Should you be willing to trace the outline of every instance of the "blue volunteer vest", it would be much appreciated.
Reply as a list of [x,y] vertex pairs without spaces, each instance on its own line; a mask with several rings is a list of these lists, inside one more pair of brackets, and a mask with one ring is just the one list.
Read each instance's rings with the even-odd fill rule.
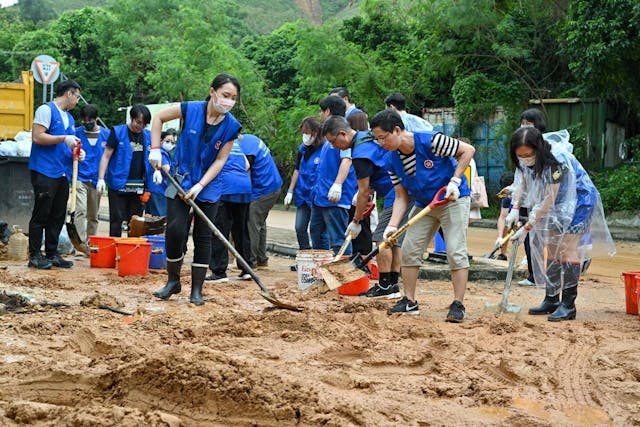
[[304,155],[306,150],[312,148],[301,143],[298,150],[301,155],[300,163],[298,171],[298,178],[296,182],[295,193],[295,204],[297,208],[305,204],[311,207],[313,200],[313,187],[317,178],[317,172],[320,159],[320,155],[322,151],[322,146],[316,148],[306,161]]
[[353,141],[352,159],[367,159],[373,162],[377,169],[371,177],[369,183],[370,187],[376,191],[378,197],[385,197],[393,188],[392,182],[386,169],[386,155],[389,153],[383,148],[374,142],[373,136],[368,132],[360,131],[355,134]]
[[[163,175],[163,181],[159,184],[155,184],[153,181],[153,175],[155,170],[145,158],[145,184],[146,190],[155,193],[164,195],[168,182]],[[160,148],[162,157],[161,164],[164,165],[168,165],[171,163],[170,156],[168,152],[162,148]],[[147,152],[151,147],[151,141],[149,138],[149,142],[146,148]]]
[[[242,126],[231,113],[226,113],[225,117],[218,127],[216,132],[208,141],[204,140],[207,101],[192,101],[187,103],[187,113],[184,119],[183,129],[180,135],[173,161],[178,173],[185,176],[181,186],[186,192],[197,183],[215,160],[220,150],[226,143],[235,139]],[[197,200],[214,203],[220,199],[221,193],[217,176],[199,193]]]
[[241,203],[249,203],[251,199],[252,186],[250,173],[246,168],[247,162],[246,158],[239,144],[234,140],[230,154],[218,177],[222,200],[227,201]]
[[[29,169],[40,173],[51,178],[59,178],[65,176],[69,166],[72,161],[72,155],[71,151],[63,141],[59,143],[48,145],[43,145],[32,143],[31,152],[29,162]],[[52,135],[74,135],[75,133],[73,116],[68,112],[66,112],[68,119],[68,127],[64,127],[62,116],[56,105],[52,101],[47,103],[51,111],[51,123],[46,133]]]
[[[598,202],[598,192],[595,186],[585,170],[575,157],[571,154],[565,152],[553,153],[557,160],[572,169],[575,175],[576,197],[576,201],[575,212],[571,224],[572,225],[590,221],[592,215],[595,207]],[[569,186],[566,178],[561,181],[555,204],[560,205],[568,198],[574,197],[568,194]],[[568,176],[569,171],[565,171],[565,176]]]
[[[110,133],[109,129],[102,127],[100,129],[98,137],[95,145],[91,147],[83,126],[76,129],[75,135],[81,140],[82,148],[85,152],[85,159],[78,163],[78,182],[90,182],[94,187],[97,183],[99,165],[100,161],[104,152],[105,145]],[[67,175],[70,183],[72,179],[72,164],[68,169]]]
[[[133,153],[128,133],[128,126],[125,124],[114,126],[114,130],[118,145],[114,152],[115,155],[110,158],[105,178],[105,182],[108,184],[110,189],[116,190],[120,190],[125,187],[129,174]],[[150,145],[151,134],[149,130],[143,128],[143,159],[148,159],[148,148]]]
[[245,155],[255,157],[251,170],[252,194],[252,201],[261,197],[274,192],[280,189],[283,183],[277,167],[272,157],[269,149],[261,139],[254,135],[248,134],[244,134],[240,142],[240,147]]
[[[389,170],[399,177],[403,186],[411,196],[415,197],[415,205],[420,208],[427,206],[432,200],[438,190],[449,183],[457,165],[457,161],[452,157],[439,157],[432,153],[431,146],[431,140],[435,133],[427,132],[418,132],[413,134],[414,138],[416,159],[416,172],[415,176],[409,176],[405,173],[401,159],[397,150],[389,153],[387,158]],[[470,192],[466,177],[463,174],[459,188],[460,197],[470,196]]]
[[336,203],[332,203],[327,199],[327,195],[338,173],[341,161],[340,154],[340,150],[334,149],[329,142],[325,141],[321,149],[316,182],[313,191],[313,202],[316,206],[323,207],[330,207],[339,206],[347,208],[351,206],[352,198],[355,193],[357,188],[355,172],[351,166],[349,173],[342,186],[342,192],[341,199]]

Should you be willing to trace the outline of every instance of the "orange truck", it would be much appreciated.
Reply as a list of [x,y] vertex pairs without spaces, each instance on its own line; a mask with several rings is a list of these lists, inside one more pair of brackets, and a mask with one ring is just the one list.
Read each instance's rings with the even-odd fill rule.
[[32,127],[32,123],[34,114],[34,80],[32,71],[21,71],[21,79],[17,82],[6,83],[4,82],[0,83],[0,140],[12,139],[21,131],[30,131]]

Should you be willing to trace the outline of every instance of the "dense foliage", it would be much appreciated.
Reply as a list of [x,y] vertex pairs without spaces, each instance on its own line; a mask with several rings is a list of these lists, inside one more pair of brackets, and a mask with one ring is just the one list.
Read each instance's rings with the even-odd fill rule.
[[[242,84],[241,101],[234,111],[248,132],[256,133],[270,145],[285,176],[289,176],[299,138],[296,128],[304,116],[318,113],[318,101],[334,86],[348,86],[354,102],[372,115],[384,107],[383,98],[395,90],[407,95],[409,112],[418,113],[422,107],[455,107],[464,132],[489,116],[498,104],[504,108],[508,121],[503,131],[509,132],[529,99],[570,96],[597,97],[615,102],[630,137],[639,133],[640,87],[636,75],[640,65],[640,4],[635,0],[531,0],[524,2],[513,0],[360,0],[357,15],[351,0],[289,1],[183,0],[103,0],[94,7],[66,10],[51,0],[20,0],[18,8],[0,9],[0,52],[0,81],[13,81],[37,54],[47,53],[60,61],[63,73],[82,84],[84,98],[98,105],[104,121],[111,126],[125,120],[118,108],[140,102],[151,103],[205,98],[212,77],[222,71],[238,76]],[[287,23],[273,25],[275,15]],[[307,10],[295,9],[301,3]]]

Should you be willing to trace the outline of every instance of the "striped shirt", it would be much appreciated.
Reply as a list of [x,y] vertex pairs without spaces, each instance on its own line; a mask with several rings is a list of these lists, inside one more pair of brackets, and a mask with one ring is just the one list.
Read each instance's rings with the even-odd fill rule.
[[[434,135],[431,142],[431,149],[434,154],[439,157],[447,157],[454,156],[457,154],[460,143],[459,139],[452,138],[439,132]],[[398,152],[403,165],[403,169],[406,175],[411,176],[415,176],[416,172],[416,162],[415,149],[414,152],[406,155],[400,152]],[[394,186],[402,182],[401,180],[396,174],[389,170],[390,177]]]

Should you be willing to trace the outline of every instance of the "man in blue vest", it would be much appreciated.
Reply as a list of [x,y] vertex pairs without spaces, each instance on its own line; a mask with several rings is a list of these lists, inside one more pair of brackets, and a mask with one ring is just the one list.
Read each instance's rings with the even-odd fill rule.
[[144,128],[151,122],[151,113],[145,105],[137,104],[132,106],[129,113],[130,119],[129,123],[115,126],[111,131],[99,166],[98,181],[96,188],[101,194],[105,188],[105,183],[109,185],[108,197],[109,201],[110,231],[109,236],[120,237],[122,232],[122,222],[128,222],[133,215],[142,215],[142,202],[140,196],[145,192],[145,177],[147,173],[146,165],[147,153],[150,146],[151,134],[149,130]]
[[[80,117],[84,125],[76,129],[76,135],[80,140],[86,155],[84,160],[78,164],[78,180],[76,198],[75,222],[78,233],[81,239],[86,242],[90,235],[97,235],[98,225],[98,215],[101,196],[96,189],[99,165],[110,131],[106,128],[102,127],[97,123],[98,109],[94,104],[87,104],[80,109]],[[71,168],[68,174],[69,181],[71,179]]]
[[272,208],[280,195],[280,190],[283,182],[269,149],[263,141],[255,135],[247,134],[240,134],[239,139],[239,144],[242,151],[246,156],[250,165],[252,195],[249,213],[248,225],[251,248],[251,258],[250,263],[258,267],[268,267],[268,257],[266,251],[267,229],[266,220],[269,212]]
[[[314,249],[332,249],[336,254],[344,242],[344,231],[348,224],[348,217],[352,199],[356,189],[356,178],[351,163],[351,150],[335,150],[329,142],[325,142],[321,149],[318,166],[317,178],[313,190],[310,229]],[[344,116],[346,107],[343,100],[337,96],[330,95],[320,100],[321,120],[325,121],[332,115]],[[317,247],[318,242],[323,242],[325,233],[329,236],[329,247]],[[351,254],[351,244],[346,249],[345,254]]]
[[[80,86],[74,80],[67,80],[58,85],[54,100],[38,107],[34,116],[32,136],[33,141],[29,163],[32,184],[35,197],[34,206],[29,224],[29,266],[38,269],[49,269],[53,266],[60,268],[72,268],[73,262],[62,259],[57,250],[59,235],[65,220],[69,188],[66,175],[73,158],[71,150],[75,148],[79,141],[75,134],[74,120],[69,111],[76,107],[80,95]],[[43,229],[45,234],[45,257],[43,257],[41,251]]]
[[454,299],[445,320],[452,322],[462,322],[465,314],[463,300],[468,276],[467,231],[470,206],[470,191],[464,173],[475,153],[473,146],[440,133],[406,131],[402,120],[398,113],[390,110],[383,110],[375,115],[371,122],[372,132],[377,143],[390,152],[387,158],[387,166],[396,194],[391,218],[384,237],[395,232],[407,208],[409,196],[415,197],[415,206],[409,216],[414,216],[419,210],[427,206],[440,188],[446,187],[445,198],[449,199],[448,203],[434,208],[408,230],[402,246],[402,273],[404,297],[393,307],[387,311],[391,314],[419,314],[418,303],[415,298],[415,291],[423,254],[435,231],[441,226],[448,244],[447,257],[450,268],[454,293]]

